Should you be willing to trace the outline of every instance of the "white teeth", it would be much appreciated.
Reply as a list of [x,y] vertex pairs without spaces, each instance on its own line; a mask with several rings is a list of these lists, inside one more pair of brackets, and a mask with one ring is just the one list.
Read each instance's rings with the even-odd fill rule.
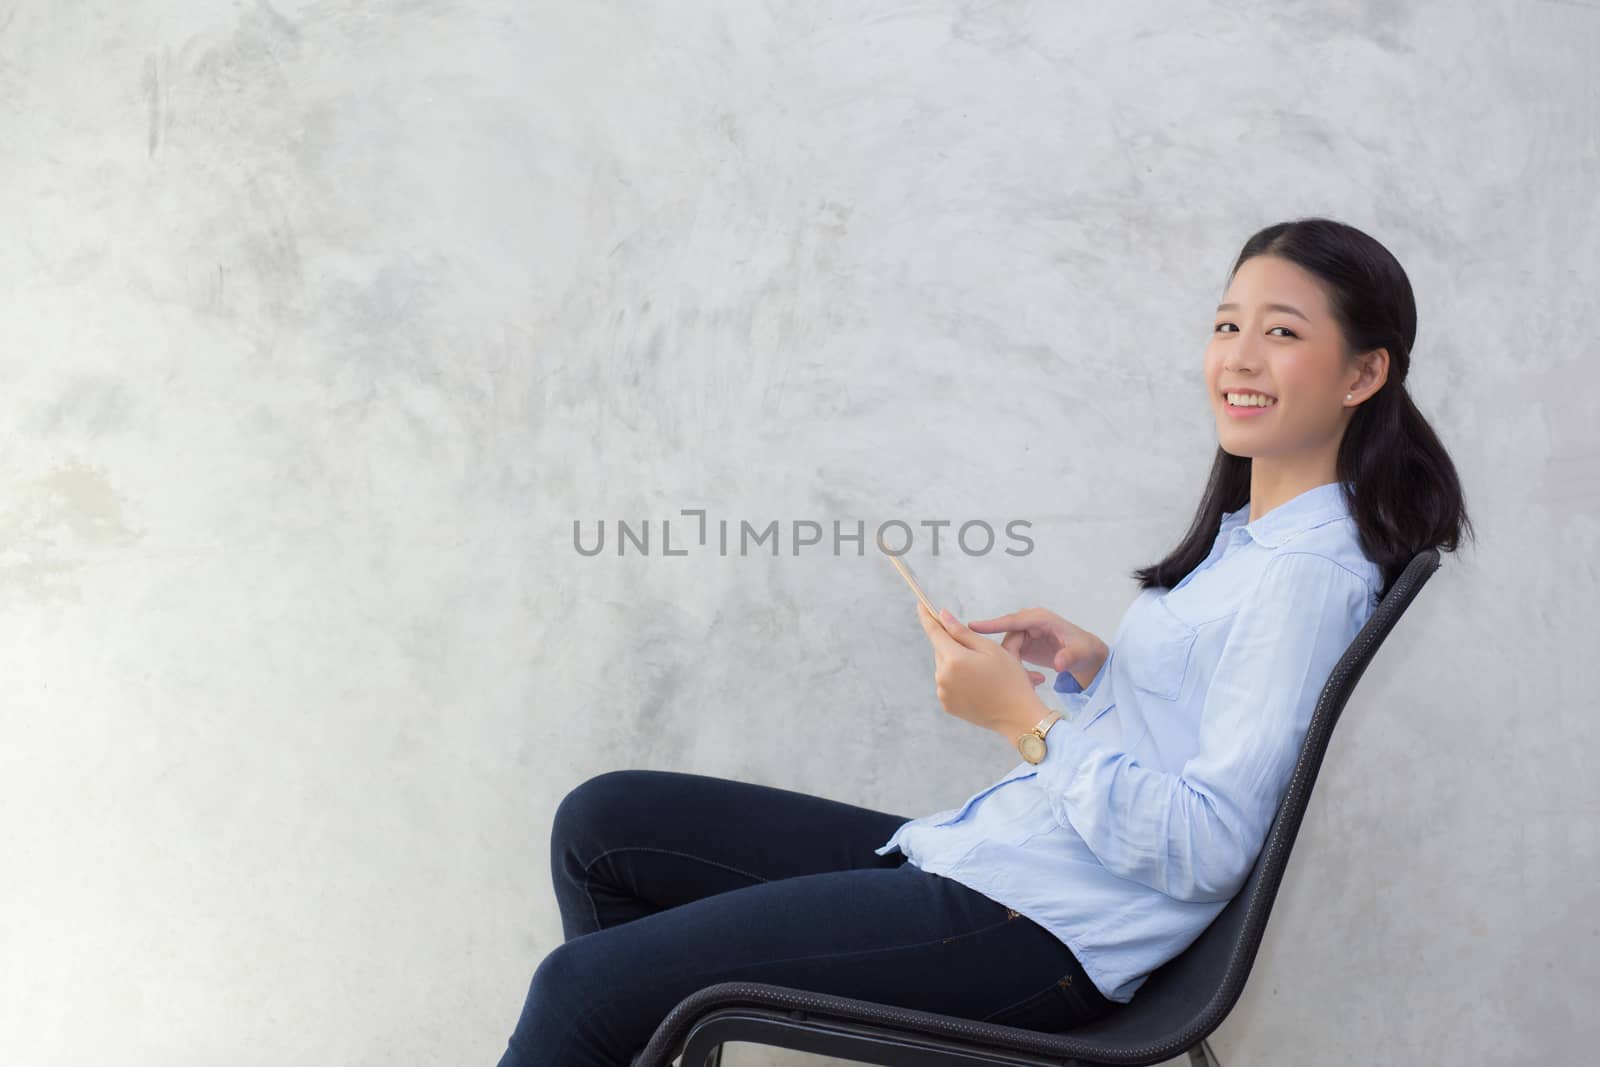
[[1226,397],[1229,403],[1235,406],[1271,406],[1277,400],[1254,394],[1247,394],[1227,393]]

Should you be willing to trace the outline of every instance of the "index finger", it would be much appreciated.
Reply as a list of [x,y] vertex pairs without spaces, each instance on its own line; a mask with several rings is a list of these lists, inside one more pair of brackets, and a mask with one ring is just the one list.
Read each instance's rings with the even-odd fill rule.
[[1035,616],[1035,609],[1029,608],[1020,610],[990,619],[968,621],[967,625],[969,629],[984,633],[1003,631],[1025,630]]

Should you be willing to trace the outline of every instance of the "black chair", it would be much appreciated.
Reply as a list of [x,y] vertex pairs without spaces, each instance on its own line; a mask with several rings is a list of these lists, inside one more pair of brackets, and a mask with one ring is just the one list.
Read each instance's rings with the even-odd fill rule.
[[1215,919],[1184,952],[1152,972],[1130,1003],[1067,1033],[1045,1033],[763,983],[729,982],[707,986],[686,997],[665,1017],[631,1067],[667,1067],[681,1049],[681,1067],[718,1067],[723,1042],[735,1041],[795,1049],[855,1062],[901,1067],[1005,1067],[1155,1064],[1188,1053],[1194,1067],[1212,1067],[1216,1062],[1206,1038],[1221,1024],[1238,1000],[1254,960],[1320,765],[1339,715],[1373,655],[1440,562],[1437,549],[1429,547],[1414,555],[1331,672],[1321,693],[1291,779],[1248,880]]

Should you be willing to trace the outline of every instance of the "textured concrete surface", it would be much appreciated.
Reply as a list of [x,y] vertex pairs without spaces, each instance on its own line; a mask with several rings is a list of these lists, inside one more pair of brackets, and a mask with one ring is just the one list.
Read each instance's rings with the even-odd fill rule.
[[[1386,241],[1411,273],[1422,319],[1411,388],[1457,459],[1481,541],[1438,573],[1364,679],[1337,733],[1249,989],[1213,1041],[1226,1065],[1577,1062],[1600,1038],[1600,819],[1592,632],[1600,522],[1596,315],[1600,11],[1594,3],[919,3],[105,2],[0,0],[0,981],[0,1058],[12,1065],[493,1064],[558,925],[547,879],[548,820],[565,790],[602,769],[640,765],[746,778],[915,815],[953,805],[1016,762],[1000,740],[941,712],[910,600],[883,562],[824,551],[580,556],[572,522],[661,520],[700,507],[715,521],[1029,520],[1031,554],[942,555],[925,574],[970,616],[1041,603],[1105,635],[1135,594],[1128,572],[1170,548],[1189,520],[1216,441],[1199,363],[1228,263],[1250,231],[1288,216],[1329,213]],[[801,1062],[741,1046],[732,1064]]]

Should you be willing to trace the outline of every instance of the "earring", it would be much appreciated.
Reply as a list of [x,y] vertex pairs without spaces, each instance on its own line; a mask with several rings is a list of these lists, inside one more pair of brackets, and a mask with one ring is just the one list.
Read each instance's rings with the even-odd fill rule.
[[1347,395],[1346,399],[1349,400],[1353,398],[1353,394],[1347,394]]

